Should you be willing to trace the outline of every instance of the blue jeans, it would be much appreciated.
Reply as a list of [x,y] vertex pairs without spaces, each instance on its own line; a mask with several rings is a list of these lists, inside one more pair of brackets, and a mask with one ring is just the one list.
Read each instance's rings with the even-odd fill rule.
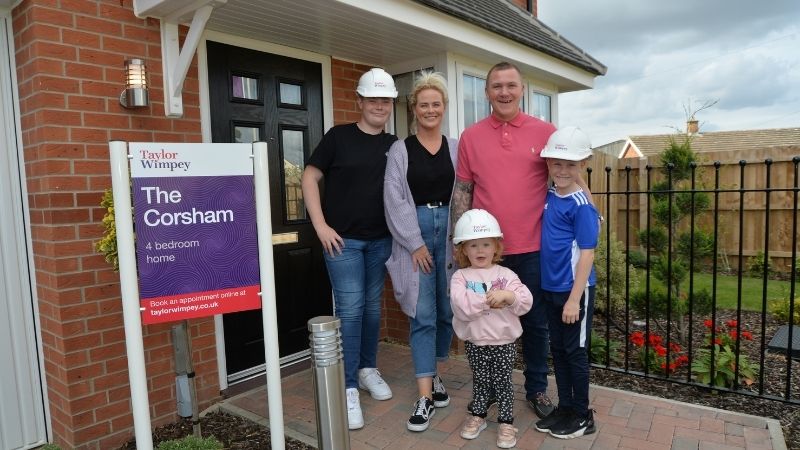
[[446,207],[430,208],[424,206],[416,208],[418,220],[423,240],[433,259],[432,273],[427,274],[419,269],[419,293],[416,310],[416,317],[410,318],[410,343],[416,378],[429,377],[436,375],[436,362],[447,360],[453,335],[452,322],[453,315],[448,294],[448,280],[445,268],[448,248],[447,242],[449,209]]
[[547,357],[549,344],[548,337],[547,311],[542,298],[540,272],[540,252],[530,252],[521,254],[505,255],[501,264],[515,272],[523,283],[528,287],[533,296],[533,304],[531,310],[520,318],[523,330],[522,341],[523,358],[525,365],[524,371],[526,398],[533,399],[537,393],[546,391],[548,382],[547,377],[548,372]]
[[344,360],[346,388],[358,388],[357,372],[362,368],[373,368],[377,366],[377,351],[380,326],[382,295],[386,271],[385,264],[391,252],[391,237],[372,240],[359,240],[345,238],[342,253],[333,257],[324,252],[325,260],[334,295],[335,315],[340,319]]

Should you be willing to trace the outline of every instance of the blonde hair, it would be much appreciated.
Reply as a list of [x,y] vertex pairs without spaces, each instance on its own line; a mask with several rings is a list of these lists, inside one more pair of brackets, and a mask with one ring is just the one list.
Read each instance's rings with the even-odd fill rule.
[[[464,244],[469,242],[471,240],[465,240],[455,246],[455,253],[454,257],[459,267],[462,268],[470,267],[471,263],[464,250]],[[492,260],[493,265],[499,263],[502,259],[504,248],[502,238],[494,237],[495,247],[495,253]]]
[[416,79],[411,93],[408,98],[408,106],[412,114],[411,132],[415,133],[417,128],[417,119],[414,113],[414,109],[418,101],[417,96],[422,90],[431,89],[438,91],[442,96],[444,105],[448,104],[447,82],[442,73],[438,72],[423,71]]

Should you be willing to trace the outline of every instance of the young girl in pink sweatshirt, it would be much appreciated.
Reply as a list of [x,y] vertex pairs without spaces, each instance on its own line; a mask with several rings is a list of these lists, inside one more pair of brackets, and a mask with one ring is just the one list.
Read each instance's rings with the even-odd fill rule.
[[502,234],[495,218],[485,210],[473,209],[464,213],[455,225],[453,242],[456,246],[455,257],[461,268],[451,278],[451,303],[454,314],[452,324],[455,333],[465,344],[466,353],[473,375],[473,387],[472,412],[462,427],[461,436],[466,439],[475,439],[485,427],[489,398],[494,391],[498,404],[498,429],[497,446],[501,448],[511,448],[515,446],[517,429],[513,427],[513,395],[512,372],[516,356],[516,340],[523,333],[519,317],[529,311],[532,305],[532,296],[529,290],[510,269],[498,265],[503,251]]

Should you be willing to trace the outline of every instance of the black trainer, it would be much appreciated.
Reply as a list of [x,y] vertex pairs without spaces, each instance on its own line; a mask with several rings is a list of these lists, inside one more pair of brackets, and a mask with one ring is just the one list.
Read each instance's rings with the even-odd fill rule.
[[559,423],[571,416],[571,411],[567,408],[561,408],[557,405],[553,412],[545,418],[539,420],[535,423],[535,427],[538,431],[546,433],[550,432],[554,428],[560,428]]
[[551,429],[549,433],[551,436],[562,439],[570,439],[593,433],[596,431],[593,419],[593,410],[590,409],[585,415],[580,415],[576,413],[572,413],[570,417]]
[[435,408],[431,399],[423,396],[414,404],[414,410],[410,418],[407,423],[407,428],[411,431],[418,431],[416,432],[425,431],[429,426],[431,417],[435,414]]
[[448,406],[450,402],[450,398],[446,390],[440,377],[437,375],[433,377],[433,382],[432,395],[433,405],[437,408],[442,408]]
[[538,392],[533,399],[529,398],[527,400],[528,405],[533,409],[537,416],[541,419],[543,419],[552,413],[555,407],[550,399],[545,392]]
[[[487,402],[487,415],[489,410],[492,406],[497,405],[497,401],[495,397],[489,397],[488,401]],[[473,404],[474,400],[469,402],[467,406],[467,410],[470,415],[473,415]]]

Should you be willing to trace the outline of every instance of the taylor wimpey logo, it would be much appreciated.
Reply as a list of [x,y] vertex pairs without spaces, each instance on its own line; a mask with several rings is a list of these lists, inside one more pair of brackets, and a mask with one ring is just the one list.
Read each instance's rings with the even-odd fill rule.
[[477,225],[473,225],[473,233],[478,233],[487,232],[489,231],[489,227],[486,225],[481,224]]
[[139,150],[141,163],[143,169],[168,169],[173,172],[177,169],[182,169],[187,172],[191,163],[190,161],[179,161],[179,152],[168,152],[163,149],[153,151],[145,149]]

